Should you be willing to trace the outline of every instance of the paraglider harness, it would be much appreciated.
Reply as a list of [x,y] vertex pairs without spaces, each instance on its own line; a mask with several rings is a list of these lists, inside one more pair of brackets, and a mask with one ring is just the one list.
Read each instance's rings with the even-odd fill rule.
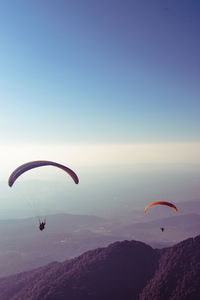
[[45,217],[44,221],[41,222],[40,217],[39,220],[39,227],[40,231],[44,230],[45,228],[46,223],[46,219]]

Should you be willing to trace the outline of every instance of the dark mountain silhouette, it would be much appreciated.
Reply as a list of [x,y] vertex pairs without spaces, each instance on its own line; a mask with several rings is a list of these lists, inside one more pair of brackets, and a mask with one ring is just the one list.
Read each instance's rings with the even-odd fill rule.
[[0,280],[0,299],[67,299],[94,299],[124,299],[128,299],[131,293],[137,296],[143,287],[152,276],[156,268],[157,260],[157,253],[151,247],[140,242],[132,241],[131,242],[125,241],[112,244],[106,248],[101,248],[87,252],[77,258],[61,263],[53,263],[45,267],[30,272],[24,273]]
[[176,300],[196,300],[200,298],[200,235],[195,238],[191,238],[180,243],[170,248],[163,249],[159,250],[160,254],[159,262],[158,267],[153,277],[144,289],[139,298],[139,300],[158,300],[163,299]]
[[116,300],[129,299],[148,300],[152,299],[157,300],[179,300],[197,300],[200,294],[200,235],[195,238],[191,238],[171,247],[163,249],[154,249],[144,243],[136,241],[130,241],[116,242],[105,248],[100,248],[89,251],[76,258],[68,260],[62,263],[55,262],[43,267],[27,272],[0,279],[0,300],[59,300],[63,299],[78,300],[91,300],[89,299],[102,300]]

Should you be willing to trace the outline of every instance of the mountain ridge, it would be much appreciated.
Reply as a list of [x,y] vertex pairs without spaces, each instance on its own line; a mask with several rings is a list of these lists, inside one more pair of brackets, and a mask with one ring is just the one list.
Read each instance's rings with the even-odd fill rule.
[[77,300],[83,299],[88,300],[113,299],[118,300],[122,299],[139,300],[163,300],[168,299],[195,300],[200,293],[200,288],[198,283],[200,282],[200,235],[196,237],[187,239],[171,247],[160,249],[154,249],[150,246],[142,242],[136,241],[125,241],[113,243],[106,247],[88,251],[77,257],[63,262],[53,262],[45,266],[34,270],[0,279],[0,299],[3,300],[60,300],[64,299]]

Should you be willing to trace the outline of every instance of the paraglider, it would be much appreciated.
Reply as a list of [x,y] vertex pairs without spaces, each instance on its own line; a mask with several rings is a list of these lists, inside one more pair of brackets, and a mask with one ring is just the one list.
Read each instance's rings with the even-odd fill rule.
[[43,166],[49,166],[49,165],[57,167],[68,173],[72,178],[77,185],[79,182],[79,180],[76,174],[69,168],[65,166],[55,162],[42,160],[43,161],[34,161],[23,164],[13,171],[9,178],[8,183],[8,184],[11,188],[17,178],[25,172],[31,169]]
[[46,223],[46,219],[43,219],[45,220],[41,222],[39,218],[39,227],[40,231],[44,230],[45,228]]
[[156,201],[158,202],[154,202],[145,207],[144,212],[145,214],[146,212],[147,211],[149,207],[156,205],[165,205],[170,207],[177,213],[178,210],[175,205],[169,202],[163,201]]
[[[61,164],[55,162],[42,160],[38,161],[32,161],[24,164],[15,169],[10,176],[8,182],[8,184],[11,188],[19,176],[20,176],[24,173],[34,168],[45,166],[54,166],[59,168],[66,172],[67,174],[71,176],[71,177],[75,183],[76,184],[80,183],[79,182],[78,176],[76,175],[74,171],[67,167]],[[45,217],[44,221],[40,221],[40,217],[39,219],[39,230],[42,231],[45,229],[46,222],[46,218]]]
[[[175,205],[169,202],[163,201],[158,201],[154,202],[145,207],[144,212],[145,214],[149,207],[150,208],[151,206],[158,205],[163,205],[167,206],[171,208],[177,213],[178,210]],[[164,227],[160,227],[160,229],[163,233],[165,229]]]

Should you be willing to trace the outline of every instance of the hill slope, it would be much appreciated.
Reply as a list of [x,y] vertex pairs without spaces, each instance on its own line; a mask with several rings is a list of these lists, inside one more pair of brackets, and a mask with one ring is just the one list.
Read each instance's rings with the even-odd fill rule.
[[152,299],[156,300],[175,299],[189,300],[197,299],[200,294],[200,236],[183,241],[173,247],[157,250],[141,242],[133,241],[116,242],[105,248],[101,248],[87,252],[76,258],[60,263],[55,262],[32,271],[0,279],[0,300],[21,300],[25,299],[36,300],[59,300],[63,299],[78,300],[88,300],[92,299],[101,300],[113,299],[118,300],[124,299],[129,300],[134,299],[145,300]]
[[195,300],[199,299],[200,295],[200,235],[195,238],[191,238],[180,243],[170,248],[160,250],[160,257],[158,267],[154,276],[144,289],[140,296],[139,300],[158,300],[162,299],[179,300]]
[[124,242],[117,242],[105,248],[101,248],[87,252],[77,258],[61,263],[53,263],[35,270],[17,275],[8,277],[0,280],[0,299],[4,300],[13,299],[72,299],[100,299],[129,299],[131,294],[136,297],[150,278],[152,277],[155,271],[157,262],[157,253],[151,247],[140,242],[132,241],[130,242],[126,241]]

